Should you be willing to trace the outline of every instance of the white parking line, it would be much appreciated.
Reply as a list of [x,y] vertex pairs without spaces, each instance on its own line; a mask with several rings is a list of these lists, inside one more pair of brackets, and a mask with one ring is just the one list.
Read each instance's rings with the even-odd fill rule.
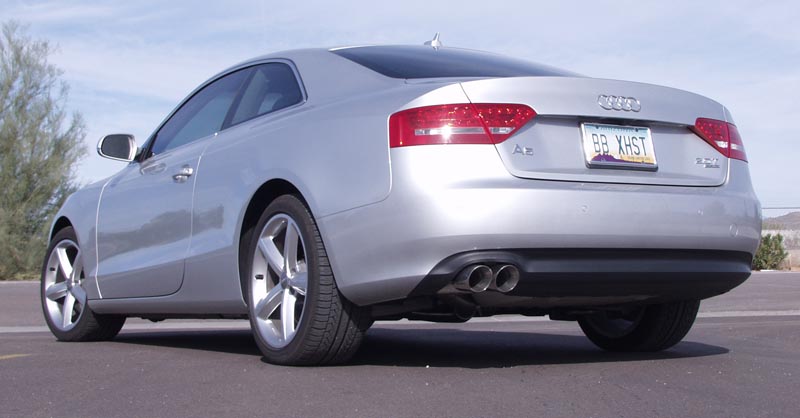
[[786,316],[800,316],[800,310],[788,310],[766,311],[751,310],[747,311],[731,311],[709,312],[700,312],[698,315],[699,318],[717,318],[740,317],[763,317]]
[[[222,321],[216,320],[212,321],[195,321],[148,323],[132,323],[124,326],[123,331],[180,331],[203,330],[249,330],[249,322],[245,320]],[[733,318],[776,317],[800,317],[800,310],[782,310],[778,311],[736,311],[700,312],[697,318]],[[469,323],[498,323],[521,322],[544,322],[549,321],[549,317],[528,317],[512,315],[503,315],[494,317],[476,318],[472,319]],[[47,326],[0,326],[0,334],[32,333],[49,332]],[[391,326],[432,325],[432,323],[423,321],[415,321],[402,320],[398,321],[377,322],[381,326]]]
[[[143,331],[178,330],[220,330],[239,329],[246,330],[250,327],[248,321],[234,320],[229,321],[189,321],[181,322],[139,323],[127,324],[123,327],[123,331]],[[0,326],[0,334],[9,333],[26,333],[49,332],[49,329],[45,326]]]

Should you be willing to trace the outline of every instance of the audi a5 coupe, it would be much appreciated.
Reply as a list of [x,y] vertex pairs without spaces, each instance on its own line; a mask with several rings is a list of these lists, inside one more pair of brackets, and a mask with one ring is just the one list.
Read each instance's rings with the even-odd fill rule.
[[100,155],[127,163],[118,173],[72,194],[55,218],[42,271],[41,300],[47,324],[59,341],[109,340],[119,332],[126,318],[249,318],[256,343],[268,361],[279,364],[312,365],[343,363],[352,357],[373,321],[406,319],[451,322],[498,314],[549,315],[550,319],[576,321],[590,340],[603,349],[619,351],[659,351],[677,344],[692,327],[701,300],[729,291],[747,279],[761,233],[760,206],[751,184],[745,148],[729,111],[723,105],[700,95],[657,85],[593,78],[521,60],[473,50],[421,45],[292,50],[259,57],[220,72],[187,96],[139,148],[131,135],[109,134],[97,144]]

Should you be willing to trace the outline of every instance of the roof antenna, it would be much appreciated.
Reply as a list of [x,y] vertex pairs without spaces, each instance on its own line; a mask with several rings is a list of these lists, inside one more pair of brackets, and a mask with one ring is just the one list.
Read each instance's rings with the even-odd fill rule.
[[437,32],[436,32],[432,40],[428,41],[427,41],[423,44],[426,45],[431,46],[434,50],[438,50],[439,48],[443,46],[439,39],[441,33]]

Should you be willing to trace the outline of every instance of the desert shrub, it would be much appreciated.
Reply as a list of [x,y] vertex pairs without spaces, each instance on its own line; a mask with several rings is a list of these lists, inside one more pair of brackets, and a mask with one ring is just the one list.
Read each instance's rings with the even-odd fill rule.
[[753,260],[752,269],[758,270],[778,269],[786,258],[788,254],[784,247],[783,238],[782,234],[767,234],[762,237],[761,242]]

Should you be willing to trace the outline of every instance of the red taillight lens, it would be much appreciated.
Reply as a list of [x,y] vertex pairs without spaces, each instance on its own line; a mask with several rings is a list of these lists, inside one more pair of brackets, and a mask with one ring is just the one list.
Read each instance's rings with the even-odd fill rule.
[[495,144],[501,143],[507,139],[536,116],[535,111],[526,105],[514,104],[473,104]]
[[693,131],[726,157],[747,161],[746,155],[742,140],[735,125],[719,120],[703,118],[698,118],[695,124],[692,128]]
[[390,147],[438,144],[495,144],[503,142],[536,115],[533,109],[525,105],[515,104],[476,104],[464,103],[421,107],[404,110],[392,115],[389,122]]
[[738,159],[744,161],[748,161],[743,143],[743,142],[736,126],[732,124],[728,124],[730,141],[730,158]]

